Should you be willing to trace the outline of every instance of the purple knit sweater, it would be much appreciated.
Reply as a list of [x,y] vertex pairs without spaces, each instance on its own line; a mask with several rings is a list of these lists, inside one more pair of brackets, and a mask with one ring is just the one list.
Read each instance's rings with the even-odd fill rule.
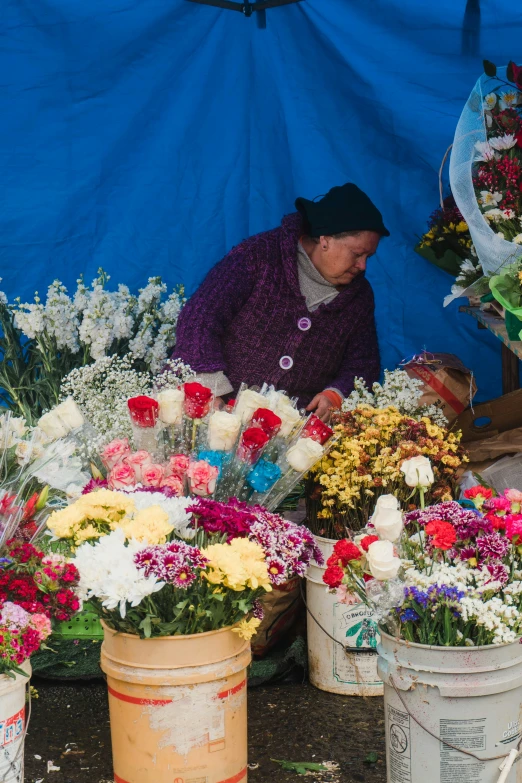
[[[307,405],[316,394],[329,387],[339,388],[346,396],[352,391],[355,377],[363,377],[370,385],[379,377],[379,355],[374,316],[374,301],[372,289],[364,276],[359,275],[330,302],[309,313],[299,287],[297,260],[298,241],[303,232],[301,216],[297,213],[284,217],[281,227],[249,238],[236,247],[210,271],[204,282],[184,307],[179,317],[176,347],[172,357],[181,359],[199,373],[224,371],[236,392],[243,381],[252,386],[266,382],[299,398],[299,405]],[[312,327],[303,331],[303,323],[308,318]]]

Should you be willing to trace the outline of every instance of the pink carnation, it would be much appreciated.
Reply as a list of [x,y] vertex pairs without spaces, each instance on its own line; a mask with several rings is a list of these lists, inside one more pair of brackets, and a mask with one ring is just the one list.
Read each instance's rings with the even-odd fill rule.
[[522,492],[516,489],[508,489],[504,491],[504,496],[511,502],[518,503],[522,503]]
[[513,540],[516,537],[522,537],[522,515],[509,515],[506,519],[506,533],[507,537]]

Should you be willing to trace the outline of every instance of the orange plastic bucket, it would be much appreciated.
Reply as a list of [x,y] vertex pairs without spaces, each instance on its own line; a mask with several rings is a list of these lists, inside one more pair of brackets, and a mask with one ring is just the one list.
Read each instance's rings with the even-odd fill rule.
[[135,635],[116,633],[104,624],[104,640],[101,653],[101,667],[107,675],[115,783],[246,783],[247,776],[247,668],[251,660],[250,643],[243,640],[229,628],[202,634],[166,637],[143,640]]

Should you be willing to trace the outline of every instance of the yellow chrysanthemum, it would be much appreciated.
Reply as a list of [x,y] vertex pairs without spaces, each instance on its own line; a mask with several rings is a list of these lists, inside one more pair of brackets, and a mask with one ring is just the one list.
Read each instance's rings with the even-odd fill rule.
[[113,530],[120,526],[124,531],[127,539],[134,539],[141,542],[146,541],[151,545],[162,544],[166,542],[168,535],[172,532],[173,528],[169,521],[168,513],[159,506],[153,505],[138,512],[131,518],[125,517],[121,523],[114,523]]
[[232,629],[234,633],[236,633],[242,638],[248,642],[255,634],[261,622],[261,620],[257,618],[252,618],[249,620],[243,620],[239,622],[237,626]]

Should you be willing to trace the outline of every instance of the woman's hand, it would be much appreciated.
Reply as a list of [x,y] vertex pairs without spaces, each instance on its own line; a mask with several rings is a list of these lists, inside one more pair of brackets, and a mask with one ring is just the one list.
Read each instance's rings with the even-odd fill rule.
[[335,407],[334,405],[327,395],[320,393],[316,395],[308,406],[306,410],[310,412],[314,412],[323,422],[328,423],[332,411]]

